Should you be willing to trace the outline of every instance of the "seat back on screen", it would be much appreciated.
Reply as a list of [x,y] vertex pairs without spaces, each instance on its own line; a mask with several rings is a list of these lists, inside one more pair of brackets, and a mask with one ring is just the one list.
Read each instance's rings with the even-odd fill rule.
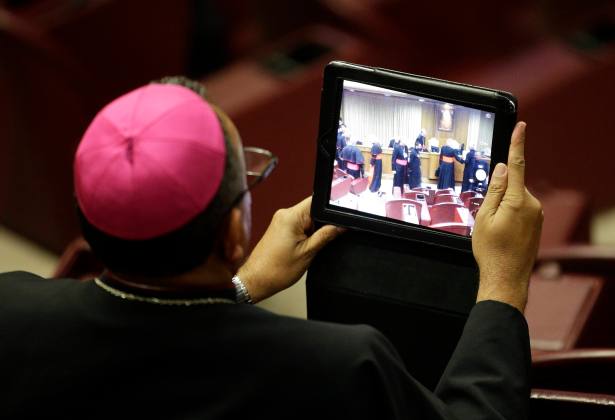
[[464,203],[465,204],[468,199],[477,195],[478,193],[475,191],[464,191],[460,193],[459,197]]
[[336,201],[343,197],[350,192],[353,179],[351,176],[347,175],[342,177],[334,179],[332,183],[330,198],[331,201]]
[[467,207],[471,214],[474,210],[475,210],[479,209],[482,204],[484,200],[485,199],[481,196],[482,197],[473,197],[468,199],[466,207]]
[[356,195],[358,195],[365,191],[367,189],[369,181],[368,178],[358,178],[354,180],[353,180],[350,187],[350,192]]
[[443,223],[433,224],[433,223],[429,226],[432,228],[442,230],[448,232],[466,236],[469,236],[471,232],[471,227],[465,224],[459,223]]
[[444,189],[439,189],[435,191],[435,195],[437,196],[442,195],[447,195],[454,194],[454,190],[451,188],[448,188]]
[[463,205],[456,203],[442,203],[438,204],[435,204],[429,207],[430,214],[432,219],[432,224],[447,223],[452,223],[456,222],[456,214],[457,208],[463,207]]
[[434,204],[447,203],[457,203],[458,201],[457,196],[453,194],[440,194],[435,196]]
[[404,204],[411,205],[415,207],[417,213],[420,219],[420,212],[421,208],[420,205],[417,205],[415,200],[403,199],[397,199],[395,200],[390,200],[385,203],[385,210],[386,216],[394,219],[404,221],[403,208]]

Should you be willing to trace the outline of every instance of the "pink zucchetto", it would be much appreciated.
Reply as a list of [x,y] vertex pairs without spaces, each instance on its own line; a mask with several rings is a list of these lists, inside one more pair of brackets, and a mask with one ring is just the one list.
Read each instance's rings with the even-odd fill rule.
[[196,93],[184,87],[170,84],[151,84],[135,90],[115,100],[98,113],[86,131],[76,153],[74,165],[74,183],[78,204],[86,219],[95,227],[108,235],[127,240],[145,240],[166,234],[181,227],[207,208],[219,189],[223,177],[226,152],[222,127],[212,107]]

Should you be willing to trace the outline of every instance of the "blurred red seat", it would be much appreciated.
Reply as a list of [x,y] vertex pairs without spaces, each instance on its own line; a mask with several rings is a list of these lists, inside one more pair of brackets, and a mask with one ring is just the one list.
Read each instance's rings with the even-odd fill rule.
[[456,223],[456,213],[458,208],[463,208],[463,205],[456,203],[442,203],[440,204],[435,204],[429,207],[429,211],[432,219],[432,224],[447,223]]
[[[561,331],[570,331],[575,341],[561,348],[576,348],[580,347],[597,348],[615,348],[615,334],[613,334],[613,321],[615,317],[615,247],[603,246],[578,245],[555,248],[540,249],[537,261],[536,276],[560,285],[543,294],[542,298],[532,304],[532,293],[527,306],[535,305],[535,313],[545,317],[545,312],[549,307],[554,324],[544,331],[553,331],[554,327]],[[582,329],[574,326],[583,320]],[[528,323],[532,326],[532,320],[528,317]],[[575,282],[564,279],[576,279]],[[533,287],[530,281],[530,292]],[[576,283],[575,287],[570,283]],[[569,301],[575,296],[575,300]]]
[[0,50],[2,55],[0,69],[0,109],[8,123],[1,126],[0,155],[0,221],[18,233],[58,253],[79,233],[74,201],[72,174],[74,151],[90,119],[95,115],[98,84],[96,80],[91,78],[65,50],[28,23],[0,9]]
[[99,275],[105,268],[92,252],[90,246],[83,238],[79,237],[71,242],[62,254],[52,278],[71,278],[84,280],[93,278]]
[[436,229],[442,230],[447,232],[454,233],[466,236],[469,236],[471,232],[471,226],[466,225],[461,223],[438,223],[436,224],[431,224],[430,227]]
[[532,387],[608,394],[615,395],[615,347],[606,349],[575,349],[566,351],[539,353],[532,356]]
[[541,389],[536,388],[531,390],[529,419],[534,420],[543,420],[547,419],[568,420],[590,419],[593,420],[612,420],[615,416],[615,396],[613,395]]

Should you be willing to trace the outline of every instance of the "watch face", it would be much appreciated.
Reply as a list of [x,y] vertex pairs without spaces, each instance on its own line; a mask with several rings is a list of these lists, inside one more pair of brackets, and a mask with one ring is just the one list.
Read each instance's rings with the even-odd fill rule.
[[475,174],[475,178],[479,181],[485,181],[487,177],[487,174],[485,170],[483,169],[478,169]]

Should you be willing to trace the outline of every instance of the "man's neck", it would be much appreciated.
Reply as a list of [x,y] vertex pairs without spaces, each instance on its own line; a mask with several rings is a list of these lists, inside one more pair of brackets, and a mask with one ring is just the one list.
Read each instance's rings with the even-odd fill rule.
[[183,292],[188,293],[193,292],[197,293],[206,290],[219,290],[233,288],[231,279],[234,273],[231,269],[223,264],[208,260],[206,263],[188,272],[176,275],[168,276],[146,276],[118,273],[109,271],[108,275],[118,282],[134,289],[140,289],[152,292]]

